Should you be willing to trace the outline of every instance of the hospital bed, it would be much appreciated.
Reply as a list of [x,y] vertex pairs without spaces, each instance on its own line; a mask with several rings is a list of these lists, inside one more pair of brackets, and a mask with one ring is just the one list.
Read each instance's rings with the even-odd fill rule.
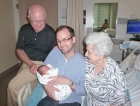
[[126,75],[128,87],[130,94],[130,95],[132,106],[140,106],[140,70],[134,70],[129,73],[127,74]]
[[125,73],[127,81],[127,83],[130,95],[132,106],[140,106],[140,53],[139,55],[140,51],[140,42],[130,42],[134,44],[129,45],[128,48],[125,49],[128,50],[124,52],[126,52],[126,57],[120,64],[121,67]]

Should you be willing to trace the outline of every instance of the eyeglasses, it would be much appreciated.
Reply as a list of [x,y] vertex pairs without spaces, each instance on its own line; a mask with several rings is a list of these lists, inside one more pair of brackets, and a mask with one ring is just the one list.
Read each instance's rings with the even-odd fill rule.
[[73,36],[71,36],[71,37],[66,39],[66,38],[60,41],[61,40],[57,40],[56,43],[59,44],[62,42],[65,43],[70,40]]
[[39,24],[44,24],[46,20],[47,19],[43,20],[39,20],[33,21],[31,20],[32,23],[36,24],[41,23]]

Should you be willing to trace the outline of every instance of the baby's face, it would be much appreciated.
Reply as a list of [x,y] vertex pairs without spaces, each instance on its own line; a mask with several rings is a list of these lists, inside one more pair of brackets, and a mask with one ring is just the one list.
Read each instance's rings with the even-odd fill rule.
[[39,72],[42,76],[47,74],[47,72],[51,69],[47,66],[42,66],[40,70],[39,71]]

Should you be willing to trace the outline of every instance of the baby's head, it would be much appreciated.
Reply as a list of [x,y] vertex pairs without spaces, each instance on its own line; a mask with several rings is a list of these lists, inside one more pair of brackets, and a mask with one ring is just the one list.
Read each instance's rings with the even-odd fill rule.
[[45,65],[42,65],[38,67],[37,72],[41,74],[39,75],[43,75],[42,76],[46,74],[47,74],[47,72],[51,69],[49,67]]

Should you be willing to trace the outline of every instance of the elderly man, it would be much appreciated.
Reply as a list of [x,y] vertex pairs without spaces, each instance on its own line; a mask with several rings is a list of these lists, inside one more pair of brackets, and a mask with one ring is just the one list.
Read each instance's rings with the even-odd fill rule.
[[31,82],[36,80],[36,73],[37,67],[41,65],[49,53],[53,48],[55,45],[55,32],[52,27],[49,26],[46,22],[46,12],[44,8],[40,5],[36,4],[30,7],[28,11],[28,18],[30,23],[22,26],[19,32],[19,36],[16,47],[16,52],[19,58],[23,63],[18,73],[10,82],[8,86],[7,93],[7,105],[10,106],[17,106],[17,96],[20,89],[25,85]]

